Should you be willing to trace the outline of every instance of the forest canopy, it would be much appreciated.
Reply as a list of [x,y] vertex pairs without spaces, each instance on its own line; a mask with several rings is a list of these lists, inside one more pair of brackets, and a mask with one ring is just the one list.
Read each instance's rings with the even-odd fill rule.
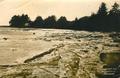
[[49,28],[66,29],[82,30],[93,31],[120,31],[120,8],[119,4],[115,2],[112,6],[112,7],[108,12],[108,8],[106,7],[106,3],[102,2],[97,12],[96,13],[92,13],[91,16],[85,16],[81,18],[75,18],[75,20],[70,21],[69,22],[65,16],[62,16],[57,20],[55,15],[49,16],[48,17],[44,19],[40,16],[37,16],[35,20],[33,21],[31,21],[30,17],[26,14],[18,15],[14,15],[9,22],[10,26],[13,27],[23,27],[40,28]]

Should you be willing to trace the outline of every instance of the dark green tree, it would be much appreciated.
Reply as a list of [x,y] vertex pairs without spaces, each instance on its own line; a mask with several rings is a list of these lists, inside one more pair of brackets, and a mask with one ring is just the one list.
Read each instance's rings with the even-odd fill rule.
[[68,26],[68,22],[66,18],[67,17],[62,16],[57,20],[57,24],[58,28],[66,28]]
[[102,2],[101,6],[100,6],[98,11],[97,14],[99,16],[105,16],[109,13],[107,11],[106,3]]
[[79,20],[80,19],[76,18],[75,19],[73,22],[73,25],[74,27],[77,26],[75,27],[79,26]]
[[44,23],[44,21],[42,17],[40,16],[38,16],[35,20],[33,24],[34,27],[43,27]]
[[112,5],[112,9],[109,11],[109,15],[115,15],[115,16],[120,14],[120,9],[118,8],[120,8],[119,4],[115,2],[113,6]]
[[55,27],[56,23],[56,18],[53,14],[52,16],[50,16],[44,20],[44,27],[52,28]]
[[14,15],[9,22],[10,26],[13,26],[14,27],[19,25],[20,23],[19,24],[20,16],[18,15],[19,16],[15,15]]
[[109,16],[108,14],[109,18],[108,21],[109,19],[109,25],[113,31],[114,30],[120,31],[120,7],[118,3],[114,3],[114,5],[113,5],[111,10],[109,12]]
[[20,17],[20,21],[21,27],[25,27],[29,25],[30,17],[29,19],[28,15],[21,14],[23,15]]
[[19,15],[17,16],[18,15],[13,16],[9,22],[10,26],[19,27],[25,27],[29,25],[30,17],[29,19],[28,15],[26,15],[22,14],[20,17]]

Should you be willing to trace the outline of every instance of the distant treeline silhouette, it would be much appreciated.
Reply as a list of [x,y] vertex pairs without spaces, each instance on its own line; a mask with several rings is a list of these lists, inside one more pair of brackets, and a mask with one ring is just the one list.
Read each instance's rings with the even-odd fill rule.
[[68,21],[65,16],[62,16],[57,20],[55,16],[54,15],[52,16],[47,17],[49,18],[44,19],[40,16],[36,17],[37,18],[33,21],[32,22],[28,15],[21,14],[23,15],[19,16],[21,15],[14,15],[9,22],[10,26],[15,27],[25,27],[40,28],[49,28],[64,29],[68,29],[81,30],[96,31],[120,31],[120,7],[118,3],[114,3],[112,7],[108,12],[108,10],[106,6],[106,3],[103,2],[100,6],[97,12],[98,13],[92,13],[91,16],[86,16],[79,19],[77,17],[76,19],[72,21]]

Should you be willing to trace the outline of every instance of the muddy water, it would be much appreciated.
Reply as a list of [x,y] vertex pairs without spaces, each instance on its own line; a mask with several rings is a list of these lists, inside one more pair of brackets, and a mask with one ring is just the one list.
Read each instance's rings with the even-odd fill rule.
[[38,37],[32,32],[30,32],[26,29],[27,30],[23,29],[25,30],[14,28],[0,28],[0,64],[13,64],[22,63],[25,59],[40,53],[41,52],[43,52],[49,49],[50,48],[54,47],[55,44],[59,44],[55,42],[53,42],[51,44],[51,42],[38,39],[36,41],[36,37]]
[[102,53],[120,52],[120,47],[119,42],[120,38],[118,37],[115,38],[113,33],[92,32],[82,31],[65,30],[47,29],[32,29],[24,28],[26,29],[20,28],[22,29],[14,28],[0,28],[0,64],[6,64],[21,63],[25,61],[23,60],[27,60],[25,64],[19,64],[15,66],[7,66],[9,65],[4,66],[0,66],[0,77],[3,78],[12,78],[19,77],[23,78],[23,74],[25,78],[36,78],[34,77],[42,78],[73,78],[97,78],[96,73],[100,75],[101,74],[101,70],[105,64],[101,61],[100,60],[99,55]]

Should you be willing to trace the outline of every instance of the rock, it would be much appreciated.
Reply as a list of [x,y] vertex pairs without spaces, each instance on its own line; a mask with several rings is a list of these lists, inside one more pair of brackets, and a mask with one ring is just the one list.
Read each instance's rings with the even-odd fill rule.
[[7,40],[9,39],[5,37],[2,39]]

